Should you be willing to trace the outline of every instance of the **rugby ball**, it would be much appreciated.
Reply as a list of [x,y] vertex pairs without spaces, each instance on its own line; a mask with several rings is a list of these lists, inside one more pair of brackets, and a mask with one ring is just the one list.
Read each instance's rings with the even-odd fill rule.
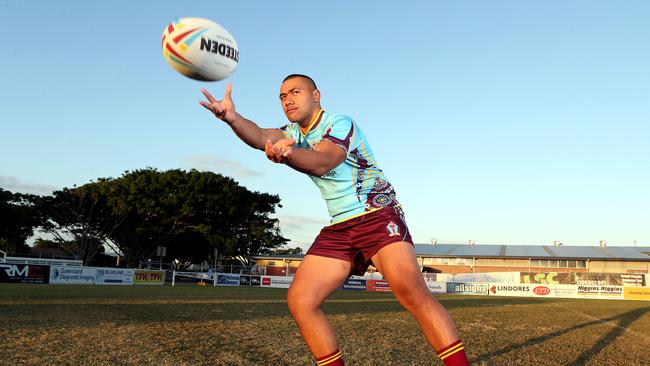
[[162,36],[162,50],[165,58],[174,69],[183,75],[192,79],[203,81],[218,81],[226,78],[234,72],[239,60],[239,51],[236,41],[226,29],[212,21],[200,18],[182,18],[173,22],[166,27]]

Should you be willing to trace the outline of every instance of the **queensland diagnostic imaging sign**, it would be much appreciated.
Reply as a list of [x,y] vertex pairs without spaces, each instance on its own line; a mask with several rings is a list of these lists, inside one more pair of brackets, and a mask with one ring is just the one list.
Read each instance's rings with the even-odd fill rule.
[[56,265],[50,267],[50,284],[94,284],[96,279],[97,269],[95,268],[71,266],[60,266]]

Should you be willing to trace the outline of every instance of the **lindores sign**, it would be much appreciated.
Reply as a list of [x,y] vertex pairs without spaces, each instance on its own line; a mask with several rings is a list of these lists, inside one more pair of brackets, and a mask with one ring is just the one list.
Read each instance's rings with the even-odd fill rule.
[[0,266],[0,283],[24,283],[45,284],[49,283],[50,270],[50,266],[46,265],[16,264],[1,263]]

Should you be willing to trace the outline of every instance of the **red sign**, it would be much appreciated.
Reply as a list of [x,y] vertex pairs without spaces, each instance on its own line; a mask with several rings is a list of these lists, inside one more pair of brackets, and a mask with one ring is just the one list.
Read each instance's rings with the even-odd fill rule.
[[391,290],[389,285],[387,281],[385,280],[373,280],[371,279],[366,281],[366,289],[367,291],[376,292],[390,292]]
[[543,295],[541,296],[547,295],[551,292],[550,288],[549,288],[545,286],[538,286],[533,288],[533,293],[537,295]]
[[263,277],[262,280],[262,285],[265,286],[270,286],[271,284],[271,278],[267,277]]

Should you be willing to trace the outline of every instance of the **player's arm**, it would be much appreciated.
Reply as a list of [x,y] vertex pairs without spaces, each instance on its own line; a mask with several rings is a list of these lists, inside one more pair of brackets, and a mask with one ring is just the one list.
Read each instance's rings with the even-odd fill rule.
[[250,146],[257,149],[264,150],[265,142],[269,140],[275,142],[285,137],[281,130],[273,128],[273,129],[260,128],[256,123],[245,118],[236,112],[234,104],[231,97],[232,85],[228,83],[226,90],[224,99],[220,101],[216,100],[206,89],[201,90],[208,101],[200,101],[199,103],[214,114],[218,118],[228,124],[237,136],[243,141]]
[[274,143],[269,140],[265,145],[265,152],[268,158],[277,163],[283,163],[298,171],[315,176],[323,176],[343,162],[347,155],[344,149],[329,140],[323,140],[312,150],[292,147],[295,143],[295,139],[281,139]]

